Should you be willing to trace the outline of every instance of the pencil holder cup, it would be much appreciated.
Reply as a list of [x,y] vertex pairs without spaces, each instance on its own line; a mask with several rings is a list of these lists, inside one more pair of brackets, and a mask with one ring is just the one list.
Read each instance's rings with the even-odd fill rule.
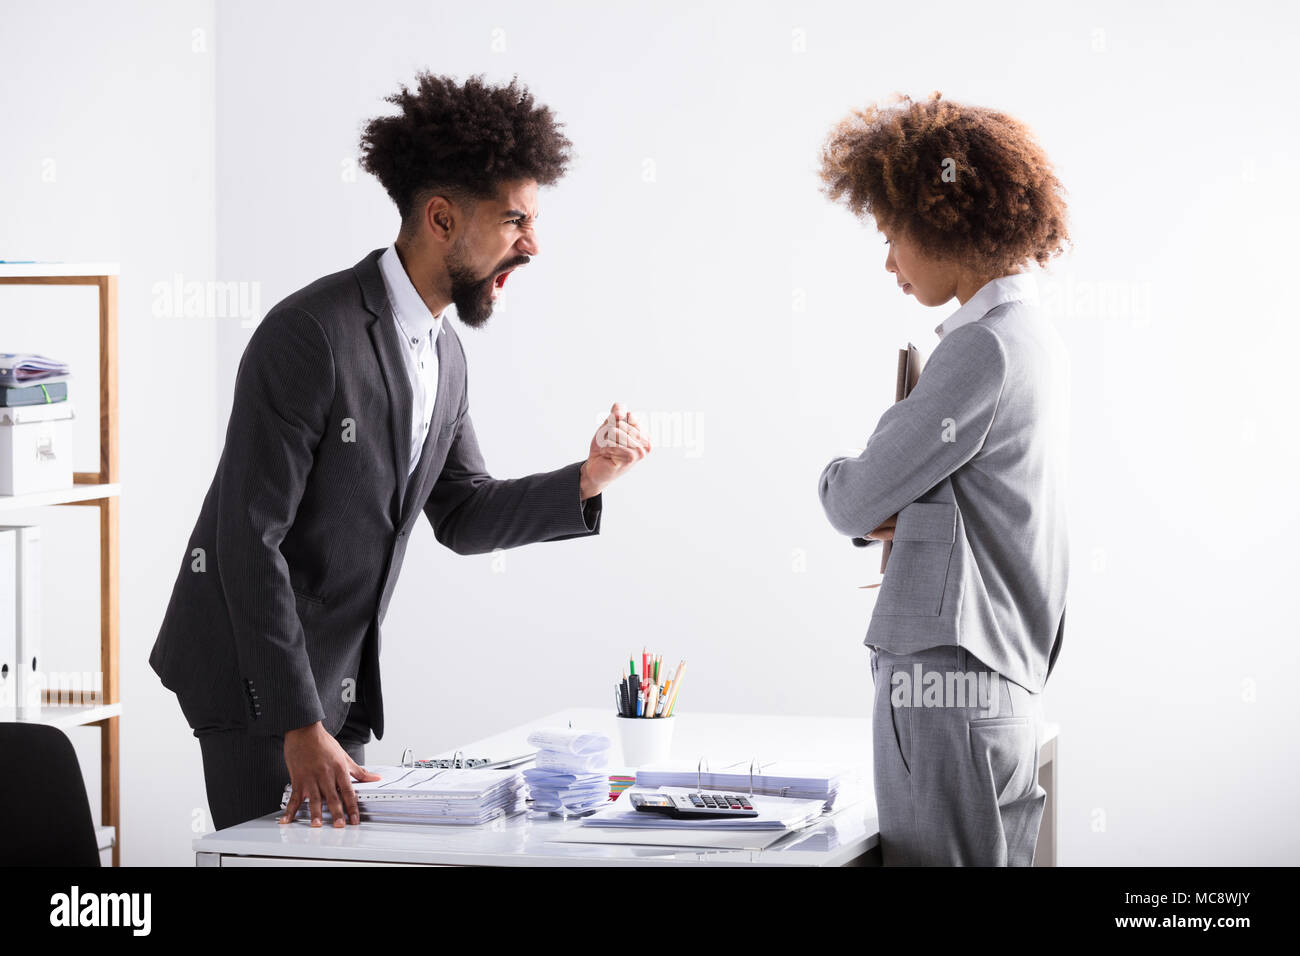
[[670,757],[672,735],[676,717],[640,718],[617,716],[625,766],[634,768],[649,764],[668,761]]

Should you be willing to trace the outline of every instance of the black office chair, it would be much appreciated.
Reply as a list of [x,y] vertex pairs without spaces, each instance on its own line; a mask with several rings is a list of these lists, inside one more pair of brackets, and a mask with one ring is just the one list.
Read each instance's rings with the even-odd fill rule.
[[0,866],[100,866],[98,843],[82,774],[74,748],[67,735],[57,728],[35,723],[11,722],[0,724],[0,820],[5,820],[4,835],[0,842]]

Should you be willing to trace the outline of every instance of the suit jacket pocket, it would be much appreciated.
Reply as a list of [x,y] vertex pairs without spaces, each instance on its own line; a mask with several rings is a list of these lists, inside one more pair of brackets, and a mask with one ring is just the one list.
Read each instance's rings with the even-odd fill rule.
[[955,544],[956,506],[949,502],[916,502],[903,508],[899,513],[894,533],[892,547],[874,614],[898,615],[937,616],[941,613],[953,548]]
[[325,606],[325,602],[323,598],[308,593],[295,588],[294,592],[297,608],[300,618],[305,614],[309,616]]

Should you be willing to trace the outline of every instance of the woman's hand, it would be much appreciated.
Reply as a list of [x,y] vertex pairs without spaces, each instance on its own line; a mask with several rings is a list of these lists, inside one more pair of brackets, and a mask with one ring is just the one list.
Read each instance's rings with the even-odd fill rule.
[[866,538],[884,541],[892,541],[898,516],[897,514],[885,520],[882,524],[867,535]]

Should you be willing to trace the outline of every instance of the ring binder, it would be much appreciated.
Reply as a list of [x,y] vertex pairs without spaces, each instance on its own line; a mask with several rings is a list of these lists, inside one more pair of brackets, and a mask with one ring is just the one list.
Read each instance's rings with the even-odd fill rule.
[[[700,755],[696,764],[694,792],[701,793],[717,790],[738,793],[744,777],[748,776],[748,797],[771,796],[794,799],[824,798],[827,811],[832,808],[838,791],[841,768],[836,766],[809,764],[781,759],[764,761],[755,756],[748,763],[747,771],[736,772],[736,768],[745,768],[745,761],[738,761],[723,766],[716,772],[712,770],[707,755]],[[636,773],[636,786],[645,788],[674,787],[691,789],[689,763],[670,762],[641,769]],[[705,772],[711,775],[709,788],[702,785]]]
[[707,768],[707,757],[701,756],[697,765],[697,793],[703,792],[702,781],[702,768]]
[[418,760],[414,758],[412,748],[408,747],[403,750],[398,766],[409,769],[507,769],[531,762],[536,756],[536,752],[523,754],[495,761],[483,757],[477,758],[464,756],[461,750],[456,750],[451,758],[438,758],[427,760]]
[[[697,793],[702,793],[704,789],[702,785],[702,771],[712,772],[706,756],[701,756],[697,766]],[[755,795],[754,780],[754,768],[757,763],[761,774],[762,765],[756,757],[751,759],[749,766],[749,786],[748,795],[751,799]],[[727,767],[738,766],[739,763],[727,765]],[[788,790],[788,786],[782,790]],[[784,792],[780,795],[785,796]]]

